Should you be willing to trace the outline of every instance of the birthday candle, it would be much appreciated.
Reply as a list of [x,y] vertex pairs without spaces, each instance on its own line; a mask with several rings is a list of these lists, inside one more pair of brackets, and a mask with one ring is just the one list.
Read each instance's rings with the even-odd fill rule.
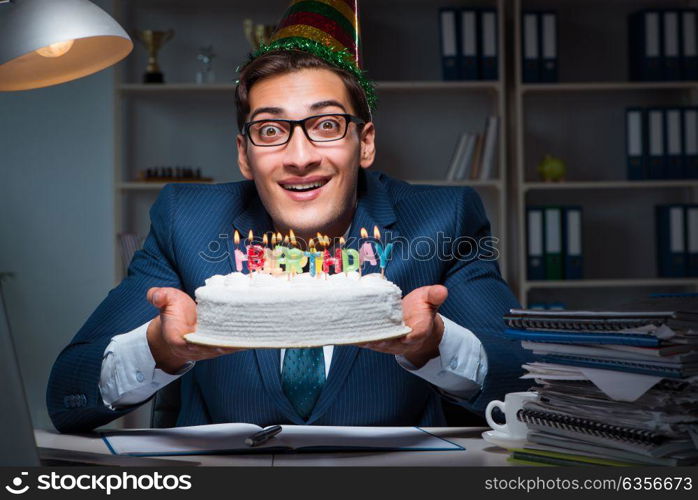
[[242,272],[242,266],[243,268],[242,262],[248,260],[246,254],[241,251],[238,247],[240,242],[240,237],[237,229],[234,234],[234,242],[235,248],[234,252],[235,258],[235,267],[237,272]]
[[[263,272],[271,274],[274,267],[273,257],[273,253],[272,249],[268,248],[269,240],[266,232],[263,236],[264,256],[265,260],[264,261],[264,265]],[[272,234],[272,242],[273,244],[274,238]]]
[[354,249],[343,249],[342,254],[343,268],[345,273],[347,273],[359,270],[360,272],[360,255],[358,251]]
[[[367,261],[372,265],[377,265],[376,257],[371,244],[367,241],[365,241],[360,248],[359,254],[360,258],[359,265],[360,266]],[[361,228],[360,234],[362,239],[368,239],[368,234],[365,228]],[[361,266],[359,269],[361,273]]]
[[293,274],[298,273],[302,273],[302,261],[305,257],[303,252],[299,249],[295,248],[291,248],[286,250],[286,272]]
[[247,253],[248,269],[250,273],[264,268],[264,248],[261,246],[253,243],[254,238],[252,229],[248,234],[248,240],[250,244],[247,247]]
[[313,238],[311,238],[308,245],[308,251],[305,252],[305,256],[307,257],[309,264],[309,272],[311,277],[314,277],[316,274],[316,258],[319,254],[315,253],[315,246]]
[[323,253],[323,271],[329,275],[330,266],[334,266],[335,272],[336,273],[342,272],[342,261],[341,250],[337,249],[333,258],[330,253],[327,249],[330,243],[329,236],[325,235],[323,241],[323,245],[325,249]]
[[380,233],[377,226],[374,226],[374,236],[377,240],[376,245],[376,251],[378,254],[380,262],[381,274],[383,277],[385,272],[385,267],[387,266],[387,262],[390,256],[393,246],[392,242],[387,244],[383,247],[380,242]]
[[341,261],[341,267],[344,272],[344,273],[346,277],[348,272],[344,265],[345,261],[344,256],[345,253],[343,248],[345,244],[345,239],[342,237],[340,237],[339,242],[339,247],[336,249],[335,254],[335,258],[340,261]]

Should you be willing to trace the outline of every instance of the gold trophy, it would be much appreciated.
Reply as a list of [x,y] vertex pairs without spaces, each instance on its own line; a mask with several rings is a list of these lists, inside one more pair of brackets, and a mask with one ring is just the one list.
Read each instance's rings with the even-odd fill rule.
[[253,51],[256,51],[259,47],[261,43],[268,44],[271,37],[275,29],[274,25],[255,24],[251,19],[245,19],[243,22],[243,29],[246,37],[251,46]]
[[163,45],[174,36],[174,30],[163,31],[143,30],[136,31],[136,37],[144,44],[148,51],[148,63],[146,71],[143,78],[144,83],[164,83],[164,76],[159,67],[157,60],[157,56],[158,52]]

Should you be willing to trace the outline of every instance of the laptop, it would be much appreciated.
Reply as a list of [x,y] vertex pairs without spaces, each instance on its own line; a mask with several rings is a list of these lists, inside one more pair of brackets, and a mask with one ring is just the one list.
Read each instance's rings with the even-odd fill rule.
[[117,466],[151,466],[155,467],[172,466],[194,466],[200,463],[189,461],[141,457],[136,457],[37,447],[29,407],[27,401],[6,313],[3,301],[0,305],[0,382],[0,400],[3,404],[0,414],[0,466],[19,466],[23,467],[36,466],[70,465],[77,466],[94,465]]

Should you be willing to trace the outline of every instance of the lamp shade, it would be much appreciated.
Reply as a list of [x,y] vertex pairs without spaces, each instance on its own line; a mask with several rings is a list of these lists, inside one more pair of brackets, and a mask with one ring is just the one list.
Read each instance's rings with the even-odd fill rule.
[[120,25],[103,10],[87,0],[12,0],[0,3],[0,91],[24,90],[49,86],[79,78],[94,73],[110,66],[121,60],[131,52],[134,43]]

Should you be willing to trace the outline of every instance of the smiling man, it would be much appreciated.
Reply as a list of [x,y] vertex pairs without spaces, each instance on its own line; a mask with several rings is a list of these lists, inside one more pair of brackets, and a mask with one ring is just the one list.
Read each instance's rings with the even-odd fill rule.
[[[239,133],[237,140],[239,169],[247,181],[217,185],[169,185],[163,190],[151,211],[151,231],[142,250],[135,255],[127,278],[107,297],[56,360],[49,383],[47,401],[53,424],[61,431],[85,431],[104,424],[136,408],[163,387],[179,378],[178,426],[226,422],[252,422],[262,426],[283,423],[326,425],[445,425],[442,403],[445,398],[479,415],[490,400],[523,387],[518,379],[525,356],[519,345],[502,337],[502,315],[517,303],[500,276],[497,265],[480,247],[465,253],[458,243],[427,259],[395,259],[387,269],[387,278],[402,287],[404,320],[413,331],[403,338],[355,346],[329,346],[313,349],[223,349],[187,344],[184,335],[197,329],[194,291],[211,275],[232,272],[230,254],[219,259],[204,255],[210,242],[231,231],[286,232],[291,228],[306,241],[318,232],[334,237],[345,236],[357,246],[360,227],[376,227],[399,238],[396,255],[414,238],[444,235],[454,241],[481,241],[489,237],[489,224],[477,194],[472,189],[413,186],[367,170],[374,163],[376,131],[371,117],[372,90],[356,65],[347,64],[344,53],[328,51],[325,45],[288,36],[287,21],[281,25],[276,43],[262,49],[242,70],[236,93]],[[316,3],[338,5],[344,15],[352,4],[342,1]],[[312,391],[299,394],[292,387],[313,385]]]

